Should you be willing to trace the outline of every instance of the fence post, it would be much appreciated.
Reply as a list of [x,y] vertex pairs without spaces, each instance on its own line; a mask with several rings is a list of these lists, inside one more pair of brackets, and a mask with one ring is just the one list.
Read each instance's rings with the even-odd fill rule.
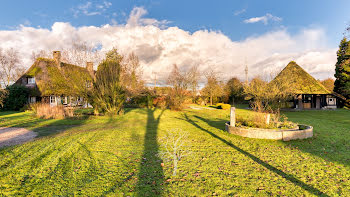
[[235,117],[235,107],[231,107],[230,116],[230,126],[235,127],[236,120]]

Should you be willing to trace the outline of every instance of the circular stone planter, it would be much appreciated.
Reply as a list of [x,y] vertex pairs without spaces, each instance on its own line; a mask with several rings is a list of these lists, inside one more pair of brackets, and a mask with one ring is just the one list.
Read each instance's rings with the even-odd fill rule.
[[245,127],[232,127],[228,121],[225,125],[227,131],[232,134],[238,135],[244,137],[262,139],[266,139],[281,140],[285,141],[310,138],[313,136],[313,128],[312,126],[302,125],[298,125],[298,127],[294,129],[278,129],[280,130],[270,129],[251,128]]

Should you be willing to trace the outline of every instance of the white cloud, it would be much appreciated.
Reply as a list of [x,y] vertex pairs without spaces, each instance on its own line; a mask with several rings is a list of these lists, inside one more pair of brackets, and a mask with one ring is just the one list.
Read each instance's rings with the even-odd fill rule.
[[234,15],[237,16],[246,12],[246,9],[241,9],[243,10],[238,10],[234,12]]
[[273,21],[277,22],[282,21],[282,18],[275,16],[272,15],[268,13],[266,15],[259,17],[255,17],[247,19],[242,22],[247,23],[252,23],[263,22],[265,25],[268,24],[269,21]]
[[30,26],[31,24],[31,22],[27,19],[25,19],[23,23],[24,26]]
[[142,7],[135,7],[131,12],[129,16],[129,18],[127,22],[127,25],[132,26],[153,25],[159,27],[165,28],[167,24],[171,23],[170,22],[166,20],[164,20],[160,21],[152,18],[141,18],[149,12]]
[[78,17],[81,14],[88,16],[100,15],[108,9],[112,4],[113,3],[106,1],[104,1],[100,4],[95,4],[94,6],[92,2],[87,2],[78,6],[77,7],[72,9],[73,13],[74,13],[74,17]]
[[221,32],[201,30],[191,33],[176,27],[161,28],[157,26],[160,22],[154,19],[142,18],[147,12],[142,8],[135,8],[131,13],[127,24],[107,25],[99,27],[93,26],[74,27],[68,23],[58,22],[54,23],[51,29],[38,28],[21,26],[18,30],[0,31],[0,39],[1,47],[6,48],[13,47],[19,50],[25,66],[29,68],[32,63],[30,59],[32,51],[45,50],[53,51],[71,47],[74,40],[81,40],[96,46],[100,46],[102,53],[116,46],[124,54],[133,51],[137,54],[144,69],[144,77],[146,81],[151,82],[152,72],[158,72],[157,79],[164,82],[170,71],[172,64],[176,63],[181,69],[185,70],[195,65],[203,72],[209,67],[213,68],[221,73],[221,78],[225,80],[234,76],[244,79],[245,58],[249,67],[249,76],[262,75],[281,70],[289,61],[294,60],[314,77],[323,79],[333,76],[336,59],[336,49],[326,47],[327,38],[323,28],[305,29],[294,35],[290,34],[286,29],[282,29],[266,33],[262,35],[249,37],[241,41],[233,41]]

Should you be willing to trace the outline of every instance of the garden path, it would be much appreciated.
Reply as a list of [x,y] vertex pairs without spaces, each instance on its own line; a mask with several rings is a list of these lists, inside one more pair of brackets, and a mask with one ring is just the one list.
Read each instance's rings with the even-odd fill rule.
[[30,130],[24,128],[12,127],[0,127],[0,148],[4,146],[9,146],[23,143],[31,140],[37,136],[37,133],[34,132]]

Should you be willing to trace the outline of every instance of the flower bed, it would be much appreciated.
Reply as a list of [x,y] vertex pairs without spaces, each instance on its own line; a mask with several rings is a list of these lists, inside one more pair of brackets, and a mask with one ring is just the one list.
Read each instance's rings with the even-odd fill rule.
[[226,131],[227,131],[232,134],[238,135],[244,137],[262,139],[266,139],[281,140],[286,141],[298,139],[304,139],[313,137],[313,128],[312,126],[302,125],[298,125],[298,127],[293,129],[267,129],[257,128],[239,127],[235,127],[231,126],[229,122],[227,122],[225,128],[226,126]]

